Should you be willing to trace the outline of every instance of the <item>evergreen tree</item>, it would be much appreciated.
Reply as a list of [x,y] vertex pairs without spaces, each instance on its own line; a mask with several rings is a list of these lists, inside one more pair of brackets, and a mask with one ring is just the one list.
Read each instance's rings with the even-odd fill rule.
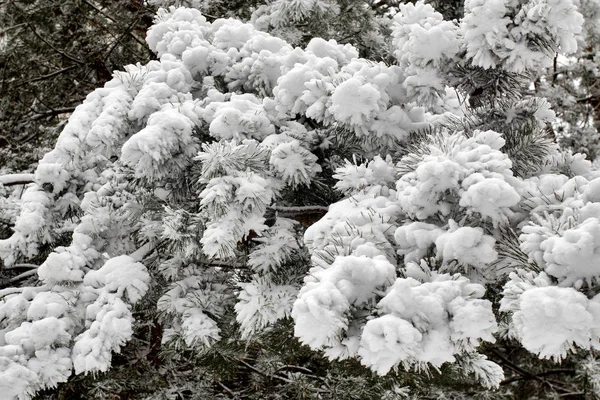
[[[7,398],[194,399],[219,398],[330,399],[600,397],[600,365],[594,357],[600,346],[600,174],[583,155],[559,148],[548,129],[557,119],[550,102],[530,89],[544,80],[539,71],[552,71],[556,53],[576,53],[587,23],[572,0],[466,0],[459,21],[445,8],[444,15],[422,1],[395,5],[354,1],[276,1],[232,14],[250,21],[218,18],[191,7],[160,9],[146,39],[157,60],[125,67],[75,109],[53,149],[44,155],[24,192],[15,184],[21,176],[1,176],[5,219],[14,232],[0,242],[4,285],[0,292],[0,390]],[[217,9],[225,3],[214,1],[199,5]],[[297,35],[306,20],[310,37]],[[342,39],[353,36],[359,28],[355,47]]]

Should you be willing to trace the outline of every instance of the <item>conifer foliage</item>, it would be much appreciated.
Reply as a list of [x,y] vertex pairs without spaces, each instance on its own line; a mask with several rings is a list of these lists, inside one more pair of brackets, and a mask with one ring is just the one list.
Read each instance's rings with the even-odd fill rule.
[[[364,21],[383,28],[360,36],[357,45],[313,36],[303,45],[296,34],[303,19],[321,15],[325,22],[364,2],[274,1],[257,8],[248,22],[205,15],[197,8],[173,7],[160,9],[145,39],[158,59],[116,71],[111,82],[89,94],[71,116],[53,149],[42,158],[28,187],[1,186],[4,218],[14,232],[0,241],[3,287],[0,291],[0,392],[4,398],[23,400],[39,396],[166,399],[209,398],[419,398],[548,395],[578,392],[590,398],[600,395],[600,366],[594,357],[600,346],[600,172],[581,154],[561,149],[547,132],[556,117],[549,102],[529,88],[553,62],[554,53],[573,54],[582,38],[583,17],[574,0],[466,0],[461,20],[449,20],[423,1],[396,5],[377,15],[378,2],[371,4]],[[324,25],[320,32],[340,38],[340,25]],[[568,376],[562,382],[549,378],[554,372]]]

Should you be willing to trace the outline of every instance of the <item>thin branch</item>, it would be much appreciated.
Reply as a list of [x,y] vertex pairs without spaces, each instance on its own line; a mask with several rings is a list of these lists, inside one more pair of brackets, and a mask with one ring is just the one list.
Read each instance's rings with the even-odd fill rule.
[[33,110],[31,111],[37,115],[32,116],[31,118],[35,120],[36,119],[41,119],[41,118],[53,116],[73,112],[75,109],[75,107],[62,107],[64,108],[51,109],[47,111],[41,111]]
[[267,378],[273,378],[281,380],[287,383],[294,384],[295,382],[289,379],[276,375],[272,375],[265,373],[265,372],[258,369],[250,364],[239,358],[235,358],[237,361],[241,363],[248,368],[257,373]]
[[19,281],[23,279],[31,276],[37,274],[37,270],[36,269],[32,269],[32,270],[27,271],[16,276],[8,280],[7,283],[14,283]]
[[43,38],[37,31],[34,26],[29,23],[27,23],[28,26],[37,37],[56,52],[64,57],[81,65],[85,65],[86,63],[58,49],[50,43]]
[[599,96],[597,95],[591,95],[583,98],[577,99],[576,98],[576,102],[579,103],[584,103],[589,102],[589,101],[598,99]]
[[[115,24],[119,24],[119,22],[117,21],[111,16],[91,1],[87,0],[83,0],[83,3],[87,4],[99,13]],[[143,40],[137,37],[131,30],[126,33],[130,36],[140,44],[145,47],[147,47],[147,43]],[[134,23],[137,24],[141,18],[141,17]]]
[[290,369],[294,369],[305,372],[312,375],[313,373],[314,372],[309,369],[301,366],[295,365],[286,365],[282,366],[275,371],[276,373],[283,370]]
[[133,28],[141,21],[142,17],[141,15],[137,20],[133,21],[126,29],[113,43],[105,55],[103,59],[105,61],[108,59],[116,47],[121,41],[124,37],[131,33]]
[[496,355],[501,361],[505,365],[515,372],[523,376],[523,379],[532,379],[544,384],[548,385],[551,389],[565,393],[569,393],[569,390],[561,386],[554,384],[547,380],[543,378],[520,367],[506,358],[500,351],[494,348],[491,348],[490,351]]
[[[253,371],[267,378],[273,379],[277,379],[293,385],[297,384],[297,382],[279,375],[274,375],[266,373],[262,371],[241,359],[235,356],[234,359]],[[330,391],[322,389],[309,387],[308,389],[314,392],[319,393],[330,393]],[[308,375],[308,376],[322,380],[322,378],[317,377],[313,375]]]
[[501,352],[494,348],[489,349],[501,360],[503,364],[504,364],[515,372],[527,377],[533,378],[537,380],[541,380],[541,378],[536,378],[535,375],[525,370],[512,362],[505,357]]
[[27,25],[27,23],[19,23],[21,24],[14,25],[10,27],[6,28],[2,30],[0,30],[0,35],[2,35],[11,30],[13,30],[23,26]]
[[72,65],[72,66],[67,67],[57,71],[28,80],[14,85],[15,87],[19,87],[27,84],[44,80],[49,79],[56,76],[69,71],[77,67],[76,65]]
[[231,262],[216,260],[207,260],[203,261],[200,261],[201,264],[208,267],[215,267],[227,269],[249,269],[249,268],[245,263],[241,262],[237,262],[233,261]]
[[40,267],[39,266],[34,264],[26,263],[19,263],[21,264],[16,264],[8,266],[6,264],[4,267],[5,270],[11,269],[24,268],[36,269]]
[[582,398],[580,397],[586,394],[585,392],[568,392],[570,393],[566,393],[560,394],[557,396],[560,398],[564,398],[571,397]]
[[302,219],[309,219],[313,222],[323,217],[328,211],[328,207],[322,206],[303,206],[295,207],[279,206],[275,205],[267,208],[267,213],[266,217],[271,218],[275,216],[284,218],[288,218],[297,220],[301,222]]
[[[546,371],[545,371],[535,374],[536,377],[540,377],[549,375],[560,374],[575,374],[576,371],[573,369],[554,369]],[[519,376],[514,376],[506,379],[500,382],[500,385],[506,385],[513,382],[525,379],[529,378],[528,377],[521,375],[517,375]]]
[[10,186],[26,184],[33,183],[34,181],[34,175],[30,174],[22,173],[22,174],[0,175],[0,183],[4,186]]
[[228,393],[231,397],[235,399],[239,398],[239,396],[235,394],[232,390],[219,381],[215,382]]
[[269,209],[277,212],[288,213],[293,214],[291,213],[300,214],[314,212],[318,213],[323,212],[327,212],[330,208],[326,206],[320,206],[316,205],[310,206],[296,206],[292,207],[288,206],[279,206],[276,205],[269,207]]
[[37,113],[36,111],[37,111],[34,107],[35,103],[36,105],[35,101],[37,101],[47,109],[51,109],[50,110],[54,109],[54,107],[50,106],[40,97],[40,93],[35,93],[33,94],[35,98],[35,99],[33,103],[29,108],[32,112]]
[[0,299],[12,294],[16,294],[21,292],[25,289],[23,288],[18,288],[11,287],[7,288],[0,290]]
[[99,7],[93,3],[87,0],[83,0],[83,4],[84,3],[88,5],[94,9],[100,14],[104,16],[109,20],[114,23],[118,23],[116,20]]

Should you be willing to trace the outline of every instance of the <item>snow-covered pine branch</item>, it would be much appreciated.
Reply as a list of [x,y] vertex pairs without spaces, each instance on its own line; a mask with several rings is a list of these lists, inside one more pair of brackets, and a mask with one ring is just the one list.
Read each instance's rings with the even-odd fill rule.
[[[75,109],[53,149],[43,157],[21,198],[11,237],[0,240],[2,263],[12,267],[40,258],[37,286],[3,290],[0,300],[0,386],[7,399],[27,399],[78,374],[108,371],[113,355],[131,340],[138,325],[131,307],[138,303],[154,310],[163,346],[198,354],[235,343],[268,340],[269,333],[283,329],[330,360],[354,359],[383,377],[398,371],[440,371],[450,363],[488,388],[499,387],[503,369],[478,351],[507,335],[541,358],[563,360],[574,351],[599,348],[600,173],[582,155],[563,150],[542,135],[555,116],[546,101],[516,89],[533,71],[551,64],[554,52],[574,52],[583,19],[572,0],[466,0],[464,19],[450,22],[423,1],[401,5],[391,24],[389,63],[361,58],[355,46],[313,37],[305,47],[295,47],[275,34],[315,13],[329,19],[341,12],[334,1],[324,1],[274,2],[255,11],[252,24],[232,19],[207,19],[197,8],[161,8],[146,40],[158,58],[145,65],[129,65]],[[498,85],[467,93],[456,77],[469,74]],[[306,229],[294,217],[303,212],[316,212],[321,218]]]

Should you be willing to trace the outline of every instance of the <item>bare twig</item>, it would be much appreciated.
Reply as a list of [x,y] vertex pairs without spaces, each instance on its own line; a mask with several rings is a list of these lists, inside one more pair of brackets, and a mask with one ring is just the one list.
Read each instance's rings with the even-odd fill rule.
[[586,394],[585,392],[569,392],[567,393],[563,393],[558,395],[559,398],[566,398],[571,397],[580,398]]
[[14,25],[1,30],[0,31],[0,35],[2,35],[9,31],[16,29],[20,27],[25,26],[28,24],[26,23],[19,23],[21,24]]
[[[289,384],[297,384],[297,382],[279,375],[275,375],[266,373],[267,372],[262,371],[241,359],[237,357],[233,358],[251,370],[267,378],[280,380]],[[312,391],[316,393],[330,393],[330,391],[322,389],[316,388],[308,388]],[[312,375],[302,374],[319,380],[323,380],[322,378]],[[292,366],[295,367],[297,366]]]
[[272,378],[284,381],[284,382],[292,384],[295,382],[291,380],[278,375],[274,375],[268,374],[263,371],[262,371],[241,359],[240,358],[236,358],[237,361],[241,363],[245,366],[258,374],[268,378]]
[[[546,371],[545,371],[535,374],[536,377],[540,377],[545,376],[557,374],[574,374],[576,371],[573,369],[566,369],[562,368],[564,369],[554,369]],[[529,378],[526,376],[521,375],[517,375],[506,379],[500,382],[500,385],[506,385],[510,383]]]
[[69,113],[73,112],[75,109],[75,107],[62,107],[64,108],[51,109],[47,111],[42,111],[32,110],[32,112],[37,114],[30,118],[35,119],[40,119],[46,117]]
[[83,0],[83,4],[84,3],[88,5],[98,12],[98,13],[102,15],[112,22],[117,23],[117,22],[113,17],[108,14],[98,6],[92,2],[87,0]]
[[[88,0],[83,0],[83,4],[84,3],[88,5],[112,22],[116,24],[120,23],[117,21],[111,16],[98,6],[92,1]],[[144,40],[143,40],[139,38],[130,30],[126,33],[130,36],[140,44],[145,47],[147,47],[147,45]],[[141,17],[134,23],[137,24],[141,18]]]
[[558,385],[554,382],[552,382],[522,368],[517,365],[509,360],[497,349],[491,348],[490,351],[496,355],[500,359],[502,363],[515,372],[523,376],[523,379],[532,379],[544,384],[548,385],[551,389],[565,393],[571,392],[570,390]]
[[25,85],[31,83],[49,79],[56,76],[69,71],[78,67],[75,65],[71,66],[67,67],[53,72],[48,74],[44,75],[16,84],[15,87],[17,87]]
[[43,38],[37,31],[34,26],[29,23],[27,23],[27,25],[38,38],[56,52],[66,58],[81,65],[85,65],[86,63],[78,59],[77,58],[66,53],[57,48]]
[[217,380],[217,384],[227,392],[231,397],[236,399],[240,397],[237,395],[229,388],[222,383],[218,381]]
[[110,56],[116,47],[124,37],[130,34],[135,26],[137,25],[142,18],[142,16],[139,17],[139,18],[131,22],[131,23],[126,29],[112,44],[103,58],[105,62]]

